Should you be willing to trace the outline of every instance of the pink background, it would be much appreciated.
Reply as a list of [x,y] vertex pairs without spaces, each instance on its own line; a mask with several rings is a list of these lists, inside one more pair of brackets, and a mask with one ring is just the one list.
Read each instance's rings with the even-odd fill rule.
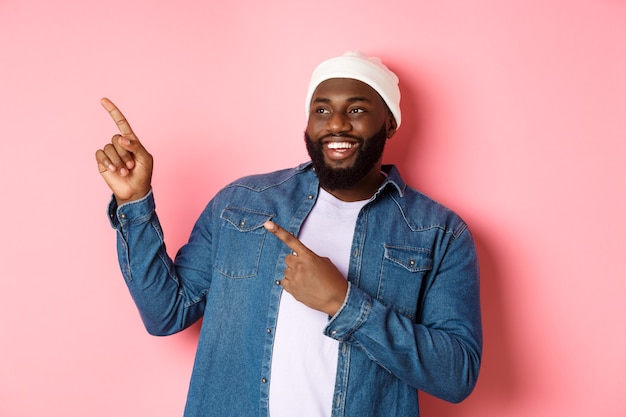
[[398,164],[409,182],[455,210],[469,222],[477,241],[481,263],[485,343],[483,368],[474,394],[456,406],[423,395],[423,417],[626,416],[623,390],[626,386],[625,175],[623,165],[626,149],[626,2],[617,0],[444,1],[382,0],[297,2],[292,0],[205,2],[188,0],[166,1],[0,0],[0,92],[2,227],[0,258],[0,417],[37,416],[176,416],[182,413],[199,328],[166,339],[147,336],[117,268],[114,239],[104,211],[110,193],[97,173],[93,153],[115,134],[115,127],[99,103],[100,96],[110,96],[122,109],[156,160],[154,183],[160,213],[172,254],[186,239],[196,216],[219,187],[241,175],[296,165],[307,158],[302,139],[306,85],[313,67],[321,60],[355,48],[380,56],[401,76],[404,121],[385,158]]

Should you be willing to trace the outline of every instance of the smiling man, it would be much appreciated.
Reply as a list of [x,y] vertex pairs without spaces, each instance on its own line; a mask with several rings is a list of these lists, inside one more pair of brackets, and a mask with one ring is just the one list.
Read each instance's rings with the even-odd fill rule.
[[185,416],[419,416],[417,389],[453,402],[462,401],[474,389],[480,365],[482,344],[477,260],[473,241],[467,226],[456,214],[406,185],[395,167],[381,165],[386,140],[392,137],[401,124],[399,79],[380,60],[354,51],[321,63],[313,72],[305,104],[308,120],[304,139],[311,161],[294,168],[243,178],[231,183],[213,197],[195,225],[188,243],[181,248],[173,261],[167,255],[151,189],[152,158],[117,107],[106,98],[102,101],[121,131],[95,155],[99,170],[114,194],[108,210],[113,227],[118,230],[118,257],[123,275],[148,331],[159,336],[175,333],[204,318],[185,411]]
[[330,191],[338,198],[345,201],[368,199],[382,182],[383,177],[380,172],[380,164],[386,140],[392,137],[396,129],[396,120],[381,97],[373,88],[361,81],[347,78],[333,78],[321,82],[316,88],[311,99],[311,106],[305,138],[308,152],[322,187]]

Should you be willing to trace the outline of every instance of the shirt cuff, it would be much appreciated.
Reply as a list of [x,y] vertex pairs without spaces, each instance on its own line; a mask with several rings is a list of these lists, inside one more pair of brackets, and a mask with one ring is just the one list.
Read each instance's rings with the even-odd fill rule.
[[118,206],[115,198],[113,195],[107,208],[109,220],[111,225],[115,230],[123,227],[130,223],[141,223],[149,221],[155,210],[155,204],[152,189],[143,198],[130,202]]
[[372,300],[370,296],[349,282],[348,291],[344,303],[334,316],[330,319],[328,324],[324,330],[324,334],[338,341],[347,341],[350,337],[367,319],[372,307]]

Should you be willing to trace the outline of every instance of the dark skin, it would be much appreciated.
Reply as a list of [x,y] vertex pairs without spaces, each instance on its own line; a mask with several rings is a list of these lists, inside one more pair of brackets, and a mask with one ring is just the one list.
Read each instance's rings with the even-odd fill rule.
[[[325,163],[332,168],[346,168],[354,165],[358,144],[354,137],[366,140],[375,134],[385,125],[387,138],[391,138],[396,132],[396,123],[385,103],[376,91],[366,84],[358,80],[341,78],[334,78],[322,82],[315,91],[312,97],[306,133],[314,140],[318,140],[325,144],[324,149]],[[339,190],[325,189],[339,199],[345,201],[358,201],[370,198],[380,186],[383,180],[380,171],[382,161],[380,159],[373,168],[361,179],[348,188]],[[337,143],[348,142],[354,146],[350,149],[339,151],[329,149],[327,145],[333,142]]]
[[[338,78],[323,81],[313,94],[306,132],[314,140],[324,142],[325,162],[332,167],[344,167],[354,164],[357,142],[352,136],[368,139],[385,124],[388,138],[393,136],[396,130],[395,120],[380,96],[365,83],[351,79]],[[284,259],[286,267],[282,284],[283,288],[297,300],[311,308],[333,316],[343,304],[348,288],[348,282],[328,258],[320,257],[310,250],[293,235],[275,223],[268,221],[264,227],[288,246],[293,252]],[[153,158],[136,136],[123,114],[110,100],[103,98],[101,103],[117,125],[120,133],[113,136],[111,143],[96,151],[96,160],[100,174],[112,191],[119,205],[142,198],[150,191],[153,166]],[[343,201],[357,201],[370,198],[384,181],[380,173],[381,163],[380,159],[369,172],[352,186],[341,190],[326,190]],[[333,149],[327,146],[331,143],[348,145]]]
[[112,191],[119,205],[143,198],[151,190],[151,180],[153,168],[153,158],[140,142],[126,119],[119,109],[108,98],[103,98],[100,104],[107,110],[118,127],[121,134],[117,134],[112,137],[111,143],[96,151],[96,159],[99,171],[105,181]]

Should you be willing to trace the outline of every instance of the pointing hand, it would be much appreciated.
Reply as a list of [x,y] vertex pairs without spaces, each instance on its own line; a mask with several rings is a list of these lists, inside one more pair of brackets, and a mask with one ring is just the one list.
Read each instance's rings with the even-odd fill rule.
[[286,256],[285,260],[286,268],[281,282],[284,289],[299,301],[313,309],[325,312],[330,316],[334,316],[343,304],[348,290],[348,283],[341,273],[329,259],[318,256],[290,233],[273,222],[269,221],[263,226],[276,236],[292,250],[292,254]]
[[113,136],[111,142],[107,144],[101,149],[97,150],[95,155],[99,171],[103,178],[114,194],[118,204],[140,199],[150,191],[153,166],[153,159],[140,142],[122,113],[109,99],[103,98],[100,103],[109,113],[121,133]]

